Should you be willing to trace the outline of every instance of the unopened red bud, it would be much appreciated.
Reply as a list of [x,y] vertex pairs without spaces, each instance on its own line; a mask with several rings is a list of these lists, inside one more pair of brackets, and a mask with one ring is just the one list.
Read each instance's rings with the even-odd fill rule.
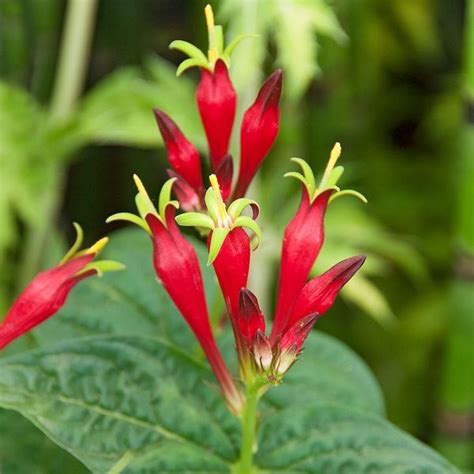
[[187,139],[173,120],[169,116],[159,109],[153,109],[154,114],[168,152],[168,160],[171,165],[177,174],[181,176],[188,184],[198,192],[203,186],[199,153],[195,146]]

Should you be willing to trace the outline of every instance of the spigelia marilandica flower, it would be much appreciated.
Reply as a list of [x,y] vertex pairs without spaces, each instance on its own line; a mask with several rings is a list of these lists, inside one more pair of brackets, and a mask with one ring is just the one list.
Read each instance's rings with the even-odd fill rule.
[[79,224],[73,223],[77,233],[76,241],[58,265],[37,275],[15,301],[0,325],[0,350],[4,347],[46,320],[55,314],[65,303],[70,291],[79,281],[96,274],[101,276],[103,272],[119,270],[125,268],[120,263],[106,260],[98,261],[92,261],[108,242],[108,238],[101,239],[85,250],[80,250],[83,239],[83,232]]
[[135,174],[134,178],[138,190],[136,201],[139,216],[128,213],[118,213],[108,218],[107,222],[119,220],[125,220],[138,225],[149,233],[153,243],[153,262],[156,273],[161,283],[195,335],[202,348],[219,383],[225,399],[230,409],[235,413],[239,412],[241,405],[241,396],[215,342],[210,323],[205,296],[201,272],[196,252],[192,246],[181,234],[175,222],[175,211],[179,206],[178,202],[170,199],[171,191],[175,178],[168,180],[162,187],[159,198],[158,211],[154,206],[140,179]]
[[[237,44],[244,38],[252,35],[241,35],[234,39],[228,46],[224,48],[223,31],[221,25],[215,25],[212,9],[208,4],[205,9],[209,41],[207,54],[188,42],[180,40],[173,41],[169,46],[186,54],[190,57],[182,62],[177,71],[178,76],[190,67],[200,67],[201,77],[196,93],[197,104],[207,138],[211,170],[218,178],[223,199],[227,201],[230,196],[234,169],[232,157],[229,153],[229,146],[235,115],[237,96],[229,76],[230,57]],[[277,69],[266,81],[259,92],[256,101],[245,113],[241,128],[241,155],[239,175],[234,193],[234,198],[243,197],[253,177],[275,141],[279,127],[279,103],[282,85],[282,71]],[[195,165],[200,161],[198,151],[183,135],[176,124],[162,111],[155,108],[154,112],[168,152],[168,159],[173,169],[172,175],[178,178],[177,185],[174,189],[182,208],[186,210],[200,210],[203,206],[200,191],[200,166]]]
[[329,161],[318,187],[311,169],[302,159],[293,158],[302,168],[303,174],[292,172],[285,175],[295,177],[303,183],[301,203],[294,218],[289,222],[283,237],[278,298],[272,331],[269,337],[265,334],[265,321],[256,297],[246,288],[240,289],[239,312],[237,316],[238,327],[242,339],[253,356],[253,371],[255,376],[263,376],[268,382],[278,384],[282,377],[296,360],[302,349],[303,343],[317,320],[331,307],[340,289],[345,285],[361,266],[365,260],[364,256],[351,257],[337,264],[322,275],[307,281],[311,269],[316,259],[324,240],[324,217],[329,200],[345,194],[352,194],[365,201],[363,196],[353,190],[341,191],[336,185],[343,172],[342,167],[334,167],[342,150],[337,142],[331,153]]
[[[176,219],[179,225],[197,227],[209,230],[208,243],[209,255],[208,264],[213,264],[226,305],[234,333],[238,355],[241,362],[241,367],[244,372],[246,365],[244,361],[248,359],[248,352],[241,336],[237,322],[239,302],[239,292],[241,288],[247,286],[251,248],[257,248],[262,238],[261,231],[255,220],[258,216],[259,208],[255,201],[245,198],[240,198],[233,202],[227,208],[222,196],[218,180],[215,175],[210,175],[211,187],[206,191],[205,200],[208,214],[190,212],[179,215]],[[241,214],[247,206],[252,208],[252,217]],[[255,234],[252,242],[244,230],[245,227]]]
[[328,203],[338,197],[349,194],[358,197],[366,203],[365,197],[353,190],[341,190],[336,186],[344,170],[342,166],[335,166],[341,152],[340,144],[336,143],[331,152],[329,160],[320,182],[317,186],[314,174],[310,167],[305,161],[298,158],[291,159],[301,166],[303,173],[289,172],[285,176],[295,177],[303,183],[301,201],[297,213],[287,226],[284,233],[281,257],[278,298],[271,336],[272,344],[276,341],[288,327],[288,323],[296,300],[307,279],[322,246],[324,239],[324,218]]

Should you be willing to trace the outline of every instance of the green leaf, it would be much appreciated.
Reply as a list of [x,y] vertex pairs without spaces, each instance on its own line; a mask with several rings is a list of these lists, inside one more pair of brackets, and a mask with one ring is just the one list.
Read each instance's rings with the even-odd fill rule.
[[446,474],[459,472],[435,452],[381,418],[367,412],[353,409],[350,405],[339,407],[329,404],[320,404],[316,403],[310,406],[292,406],[283,410],[276,416],[264,418],[260,432],[259,447],[256,458],[257,465],[266,473],[282,472],[286,474],[307,473],[364,473],[368,472],[397,474],[414,473]]
[[64,472],[68,474],[86,474],[89,470],[68,453],[50,440],[37,428],[21,415],[13,411],[0,409],[0,472],[7,474],[23,474],[27,473],[46,474]]
[[[93,472],[203,472],[230,473],[238,457],[240,434],[238,420],[230,415],[220,397],[208,368],[181,349],[161,339],[141,336],[107,336],[77,339],[51,348],[4,359],[0,363],[0,406],[18,410],[57,443],[78,458]],[[273,388],[261,406],[262,415],[255,461],[260,473],[337,472],[407,472],[452,473],[458,472],[433,451],[391,425],[375,412],[380,402],[378,390],[360,361],[332,338],[320,335],[314,338],[314,353],[306,360],[305,375],[293,371],[280,387]],[[346,380],[332,392],[325,387],[332,379],[318,373],[326,364],[337,380]],[[283,392],[286,384],[287,394],[279,399],[272,398],[271,393]],[[362,406],[359,402],[368,392],[369,396]],[[306,386],[309,377],[315,380]]]
[[279,408],[284,408],[290,405],[299,406],[317,403],[335,403],[371,412],[383,416],[385,411],[383,398],[379,387],[373,376],[359,357],[340,342],[322,333],[316,332],[310,335],[305,343],[303,353],[285,377],[281,386],[274,390],[270,390],[265,397],[266,401]]
[[147,468],[157,472],[175,471],[228,472],[227,466],[236,456],[236,444],[232,434],[237,431],[238,421],[231,417],[221,399],[207,368],[176,348],[161,340],[142,337],[93,337],[63,344],[49,350],[33,352],[0,363],[0,406],[17,409],[56,442],[74,454],[93,472],[108,472],[128,454],[127,472],[142,472]]

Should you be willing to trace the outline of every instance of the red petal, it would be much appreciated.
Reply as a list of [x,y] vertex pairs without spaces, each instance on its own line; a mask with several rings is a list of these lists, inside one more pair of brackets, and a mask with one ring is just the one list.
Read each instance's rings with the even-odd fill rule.
[[303,188],[302,202],[295,216],[285,229],[283,240],[280,270],[279,288],[277,305],[271,337],[272,344],[279,338],[286,327],[295,302],[308,277],[310,271],[318,255],[324,240],[324,227],[323,223],[328,201],[334,190],[328,190],[318,195],[313,203],[309,204],[308,196],[305,188]]
[[239,295],[239,308],[238,325],[241,335],[249,347],[252,347],[255,341],[258,330],[263,334],[265,334],[265,322],[264,317],[259,307],[257,298],[252,292],[245,288],[241,288]]
[[247,189],[253,177],[271,148],[276,138],[279,128],[279,102],[281,94],[282,84],[282,70],[276,70],[263,84],[253,105],[245,112],[242,123],[240,140],[241,144],[241,158],[238,182],[234,194],[234,199],[245,195]]
[[352,277],[364,263],[366,256],[356,256],[341,261],[323,274],[307,282],[303,288],[295,304],[288,326],[295,324],[302,318],[311,313],[316,313],[321,316],[332,306],[339,291]]
[[230,194],[232,184],[233,172],[233,162],[231,154],[227,154],[222,160],[220,164],[216,170],[216,172],[221,192],[222,198],[225,202]]
[[232,131],[236,107],[236,93],[231,82],[226,65],[222,60],[217,60],[213,73],[205,69],[201,69],[201,79],[196,92],[198,108],[205,130],[208,142],[211,162],[213,171],[217,170],[222,160],[228,152],[229,143]]
[[166,213],[167,227],[155,216],[151,214],[146,216],[146,220],[151,230],[154,249],[153,261],[156,273],[167,292],[194,333],[205,353],[220,385],[228,403],[235,410],[240,401],[240,395],[236,388],[231,375],[225,364],[217,347],[210,325],[201,273],[197,256],[193,247],[181,234],[174,221],[174,210],[173,206],[168,206]]
[[181,209],[185,211],[196,211],[202,209],[203,205],[200,195],[187,181],[173,170],[167,170],[168,175],[173,178],[177,178],[177,179],[173,186],[173,190],[179,202]]
[[95,273],[94,270],[78,277],[74,276],[95,258],[95,254],[88,254],[71,260],[63,264],[38,274],[15,301],[0,326],[0,349],[46,320],[57,312],[63,306],[70,291],[75,284],[82,279]]
[[316,314],[310,314],[300,320],[290,327],[284,334],[281,340],[279,345],[282,353],[291,348],[295,349],[297,354],[301,349],[305,340],[309,334],[315,323],[320,316]]
[[[242,228],[234,228],[227,236],[213,264],[231,321],[238,348],[241,341],[237,320],[239,311],[239,295],[241,288],[247,287],[247,283],[250,261],[250,241],[248,236]],[[208,242],[210,242],[210,235]]]
[[153,110],[159,128],[168,151],[168,161],[176,172],[182,177],[197,191],[203,187],[200,159],[198,151],[194,145],[189,141],[186,138],[172,119],[166,114],[157,108]]

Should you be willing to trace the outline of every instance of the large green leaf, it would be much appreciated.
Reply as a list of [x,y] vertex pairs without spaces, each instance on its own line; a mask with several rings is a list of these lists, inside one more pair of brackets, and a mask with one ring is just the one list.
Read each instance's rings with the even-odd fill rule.
[[87,469],[73,457],[50,440],[39,430],[21,415],[13,411],[0,409],[0,472],[6,474],[23,474],[27,473],[44,474],[63,472],[74,474],[86,473]]
[[[0,364],[0,406],[18,410],[57,443],[77,457],[93,472],[194,472],[229,472],[238,458],[239,432],[238,421],[227,412],[207,367],[166,341],[140,336],[102,336],[73,340],[46,350],[35,351],[3,360]],[[340,472],[343,468],[351,472],[457,472],[434,452],[398,430],[357,402],[367,392],[375,404],[380,401],[359,361],[341,345],[327,336],[318,335],[309,347],[320,347],[321,351],[300,362],[300,374],[295,369],[284,384],[272,392],[287,392],[282,396],[269,395],[263,406],[257,463],[264,472]],[[339,384],[335,390],[328,388],[330,372],[337,381],[345,362],[349,364],[346,370],[347,383]],[[307,387],[301,383],[303,369],[314,379]],[[324,366],[330,357],[339,361]]]

